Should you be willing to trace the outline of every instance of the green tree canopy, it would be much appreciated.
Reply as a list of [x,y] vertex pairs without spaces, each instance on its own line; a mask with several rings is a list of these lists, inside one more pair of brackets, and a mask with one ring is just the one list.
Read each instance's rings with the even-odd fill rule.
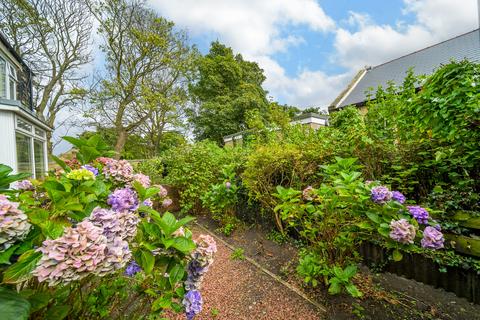
[[289,121],[289,116],[285,109],[276,103],[270,102],[267,98],[267,91],[262,88],[265,77],[262,70],[257,63],[244,60],[241,54],[234,54],[232,49],[218,42],[212,42],[209,53],[199,59],[198,64],[198,80],[190,86],[190,92],[193,96],[194,106],[190,111],[189,118],[194,127],[194,133],[197,140],[209,139],[221,144],[223,143],[223,136],[248,129],[258,129],[285,124]]

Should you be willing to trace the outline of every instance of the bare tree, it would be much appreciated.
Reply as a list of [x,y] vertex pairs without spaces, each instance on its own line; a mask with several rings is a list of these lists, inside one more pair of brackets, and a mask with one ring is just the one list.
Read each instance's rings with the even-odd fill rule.
[[[35,75],[33,83],[34,95],[33,99],[37,115],[52,127],[56,124],[56,117],[60,110],[74,106],[77,101],[85,96],[86,91],[81,88],[81,81],[85,76],[81,76],[81,70],[90,60],[90,37],[92,30],[92,22],[91,15],[84,1],[80,0],[1,0],[0,5],[0,26],[3,31],[12,42],[15,51],[29,64]],[[52,152],[51,136],[49,134],[49,152]]]
[[192,64],[193,51],[187,44],[186,33],[179,31],[175,31],[173,23],[166,20],[145,5],[144,1],[128,0],[106,0],[98,3],[90,2],[89,6],[99,24],[99,32],[103,39],[102,49],[105,54],[106,64],[106,71],[102,80],[92,94],[92,107],[87,114],[98,127],[114,127],[117,138],[115,145],[115,150],[119,158],[129,134],[136,131],[150,120],[154,119],[155,127],[151,130],[163,130],[157,126],[156,119],[165,117],[167,110],[171,110],[172,104],[171,98],[178,88]]

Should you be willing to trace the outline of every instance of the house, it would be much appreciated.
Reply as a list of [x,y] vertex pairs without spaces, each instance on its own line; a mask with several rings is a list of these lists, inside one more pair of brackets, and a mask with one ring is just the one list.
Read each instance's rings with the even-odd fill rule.
[[361,112],[366,112],[365,104],[368,100],[367,92],[380,86],[387,87],[389,81],[393,81],[397,86],[402,84],[408,70],[412,67],[415,75],[428,75],[432,73],[441,65],[449,63],[452,59],[458,61],[466,59],[475,62],[480,62],[480,31],[477,29],[447,40],[403,56],[385,63],[372,67],[366,67],[358,72],[344,91],[333,101],[329,107],[329,113],[337,111],[346,106],[352,105],[360,108]]
[[[315,113],[306,113],[301,115],[294,117],[290,123],[291,125],[295,125],[299,124],[302,125],[307,126],[315,130],[323,126],[328,126],[328,121],[329,117],[326,115]],[[223,137],[225,146],[229,146],[240,145],[243,143],[243,139],[245,135],[248,135],[248,131],[242,131]]]
[[14,172],[30,172],[34,178],[42,178],[48,169],[47,152],[47,132],[53,130],[47,124],[36,116],[33,104],[32,87],[32,72],[6,39],[4,35],[0,33],[0,143],[1,147],[0,162],[13,168]]

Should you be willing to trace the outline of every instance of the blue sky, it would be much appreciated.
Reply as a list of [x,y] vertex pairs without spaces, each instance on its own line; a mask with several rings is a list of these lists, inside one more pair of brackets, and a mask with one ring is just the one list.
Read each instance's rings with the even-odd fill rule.
[[477,0],[362,0],[174,0],[149,0],[150,4],[162,15],[176,23],[178,27],[188,30],[192,42],[203,52],[208,51],[210,41],[218,40],[230,46],[249,60],[257,61],[264,70],[267,77],[265,85],[273,99],[303,108],[310,106],[326,107],[345,86],[356,71],[367,65],[376,65],[471,30],[477,27]]

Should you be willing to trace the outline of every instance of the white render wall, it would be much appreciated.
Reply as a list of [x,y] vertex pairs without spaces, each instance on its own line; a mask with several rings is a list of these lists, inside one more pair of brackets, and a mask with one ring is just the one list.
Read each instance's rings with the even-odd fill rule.
[[16,156],[15,130],[15,119],[14,112],[2,110],[0,110],[0,163],[10,166],[17,173]]

